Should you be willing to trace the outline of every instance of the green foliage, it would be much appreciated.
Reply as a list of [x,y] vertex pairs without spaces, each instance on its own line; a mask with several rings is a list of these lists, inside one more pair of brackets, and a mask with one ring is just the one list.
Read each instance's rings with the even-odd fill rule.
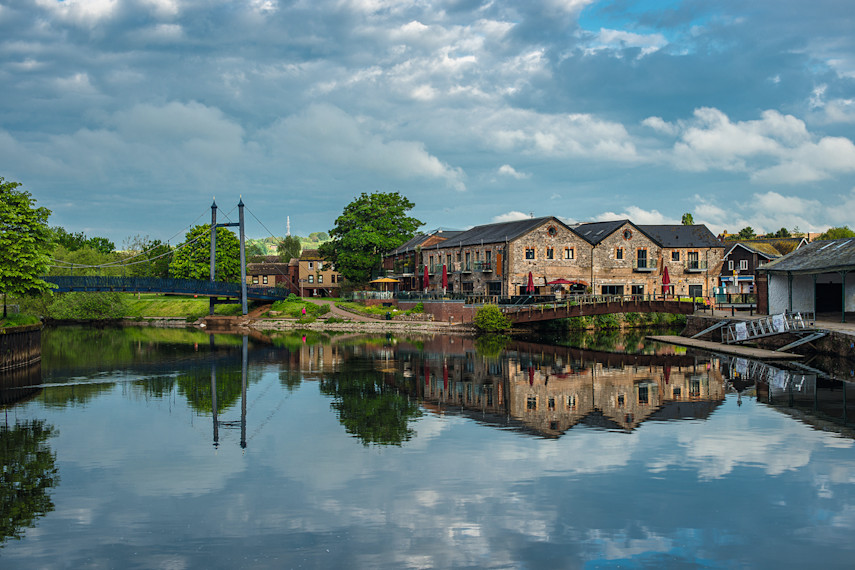
[[7,182],[0,176],[0,293],[4,295],[3,316],[7,314],[6,297],[12,295],[24,295],[35,294],[49,290],[49,286],[41,277],[46,273],[50,263],[49,253],[52,235],[47,223],[51,211],[42,207],[35,207],[35,202],[28,192],[16,189],[21,185],[16,182]]
[[486,358],[495,359],[499,357],[511,339],[507,335],[490,333],[479,335],[474,342],[476,353]]
[[855,237],[855,231],[851,230],[847,225],[842,227],[834,227],[830,228],[819,236],[816,240],[831,240],[838,239]]
[[[194,242],[189,245],[176,250],[170,265],[170,275],[177,278],[198,279],[206,280],[210,278],[210,224],[194,226],[185,236],[185,243]],[[216,272],[215,281],[238,282],[240,274],[240,245],[239,240],[234,233],[225,228],[216,228],[216,249],[215,260]]]
[[96,267],[108,264],[115,264],[120,258],[120,254],[113,252],[104,253],[89,246],[83,246],[74,250],[67,250],[63,245],[57,245],[52,254],[55,259],[64,263],[55,263],[50,270],[49,275],[73,275],[77,276],[88,275],[111,276],[121,276],[123,268],[118,265],[107,267]]
[[737,235],[737,240],[743,240],[754,239],[756,236],[755,231],[749,226],[741,229]]
[[594,317],[594,324],[596,328],[601,329],[619,329],[621,325],[619,318],[614,314],[602,314]]
[[71,233],[61,227],[57,226],[50,229],[53,233],[53,241],[64,248],[69,251],[75,251],[84,248],[90,248],[104,254],[112,253],[115,249],[114,243],[103,237],[95,237],[89,238],[82,232]]
[[313,232],[309,234],[309,240],[312,241],[321,242],[329,240],[329,235],[325,232]]
[[278,243],[278,253],[281,261],[287,263],[293,258],[299,258],[301,253],[302,248],[300,238],[295,236],[287,236]]
[[35,526],[37,519],[54,510],[54,506],[49,491],[59,483],[58,469],[56,465],[56,457],[48,445],[48,440],[55,435],[55,429],[41,420],[17,421],[12,427],[5,423],[0,426],[0,546],[10,538],[20,539],[25,529]]
[[291,294],[287,299],[275,302],[271,307],[271,310],[280,312],[287,317],[299,319],[303,317],[303,309],[306,309],[306,317],[310,317],[312,321],[305,322],[312,322],[319,317],[330,312],[330,304],[324,304],[321,305],[306,301],[301,298]]
[[477,310],[473,323],[480,332],[497,333],[508,331],[511,327],[510,322],[497,305],[493,304],[486,304]]
[[415,205],[397,192],[389,193],[376,192],[369,195],[364,193],[345,207],[341,216],[336,219],[334,228],[330,232],[331,240],[320,247],[320,254],[335,265],[336,269],[349,281],[355,283],[364,283],[370,280],[373,270],[380,267],[383,253],[399,246],[414,236],[416,231],[424,223],[405,214]]
[[9,314],[4,318],[0,318],[0,328],[5,327],[9,327],[30,325],[39,323],[40,321],[38,317],[32,315],[20,314]]
[[583,330],[589,328],[593,323],[593,318],[589,316],[582,316],[578,317],[571,317],[566,319],[568,328],[572,330]]
[[786,238],[791,237],[790,233],[786,228],[782,227],[776,232],[772,235],[772,237],[779,238]]
[[691,213],[684,213],[681,220],[682,225],[693,225],[694,221],[693,222],[693,217]]
[[402,393],[394,386],[383,381],[383,377],[377,374],[362,361],[353,361],[348,359],[343,362],[339,371],[324,376],[320,382],[320,392],[332,396],[334,400],[331,406],[336,412],[339,420],[347,432],[359,438],[365,446],[370,444],[391,445],[399,446],[413,437],[414,432],[409,426],[409,422],[421,417],[422,413],[418,402]]
[[419,301],[409,312],[412,313],[416,313],[421,314],[419,313],[424,313],[424,306],[423,302]]
[[124,251],[119,255],[127,265],[121,269],[124,275],[135,277],[146,277],[165,278],[169,277],[169,266],[171,258],[171,248],[157,239],[151,240],[148,235],[142,238],[139,234],[126,240],[123,247]]
[[54,302],[49,307],[47,316],[52,319],[61,320],[90,320],[119,319],[124,317],[127,312],[127,306],[125,302],[125,296],[120,293],[101,292],[103,293],[65,293],[56,295]]

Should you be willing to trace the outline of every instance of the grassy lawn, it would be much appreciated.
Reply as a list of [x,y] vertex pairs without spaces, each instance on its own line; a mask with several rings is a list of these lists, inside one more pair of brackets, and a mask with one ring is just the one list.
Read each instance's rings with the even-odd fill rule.
[[[9,314],[6,319],[0,318],[0,328],[36,324],[40,322],[37,316],[17,314],[13,315]],[[2,314],[1,310],[0,314]]]
[[[168,296],[156,294],[126,294],[127,318],[146,317],[184,317],[190,319],[198,319],[208,314],[209,308],[209,301],[207,297],[194,298],[187,296]],[[220,315],[241,315],[241,304],[230,304],[228,305],[216,305],[215,314]]]

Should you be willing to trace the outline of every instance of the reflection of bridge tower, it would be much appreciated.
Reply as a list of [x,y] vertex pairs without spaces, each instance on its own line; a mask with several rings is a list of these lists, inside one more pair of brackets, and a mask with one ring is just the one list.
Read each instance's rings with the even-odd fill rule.
[[[211,390],[213,433],[213,444],[215,448],[219,446],[219,427],[232,428],[239,424],[240,430],[240,444],[241,448],[246,448],[246,422],[247,408],[246,404],[247,396],[247,377],[248,355],[248,337],[244,335],[242,341],[242,345],[241,356],[242,360],[241,367],[241,416],[239,422],[231,421],[223,421],[218,419],[217,402],[217,384],[216,363],[212,361],[211,366]],[[212,348],[213,346],[213,335],[211,335]]]
[[[217,223],[217,206],[215,200],[212,204],[211,208],[212,212],[210,244],[210,281],[214,283],[216,272],[215,256],[216,250],[216,229],[219,227],[239,227],[241,284],[241,297],[240,302],[242,306],[242,315],[248,314],[247,303],[246,277],[245,235],[244,214],[244,204],[241,198],[238,205],[239,213],[239,223]],[[214,315],[215,304],[234,303],[237,301],[231,300],[220,300],[213,296],[209,300],[209,314]]]

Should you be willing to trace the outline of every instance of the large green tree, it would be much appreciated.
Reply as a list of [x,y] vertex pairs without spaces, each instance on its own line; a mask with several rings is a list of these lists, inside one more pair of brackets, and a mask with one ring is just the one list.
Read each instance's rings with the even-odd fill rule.
[[855,233],[847,225],[842,227],[834,227],[830,228],[825,232],[820,235],[816,240],[829,240],[847,238],[855,237]]
[[335,226],[330,232],[331,241],[327,242],[320,247],[320,254],[335,264],[336,270],[352,283],[365,283],[370,279],[372,271],[380,266],[383,254],[399,246],[415,235],[416,230],[424,223],[406,214],[415,205],[398,193],[378,193],[369,194],[363,193],[344,208],[342,215],[336,219]]
[[6,296],[11,295],[33,294],[49,290],[49,284],[40,278],[46,273],[50,263],[50,251],[52,235],[47,223],[50,211],[43,207],[35,207],[35,201],[28,192],[18,189],[19,183],[6,181],[0,176],[0,293],[4,295],[3,317],[7,317]]
[[300,237],[288,235],[278,244],[278,253],[281,261],[285,263],[289,262],[293,258],[299,258],[302,249],[300,239]]
[[171,257],[171,248],[159,240],[138,234],[125,240],[122,256],[125,267],[121,269],[125,275],[137,277],[148,277],[165,278],[169,276],[169,268]]
[[691,213],[684,213],[681,220],[682,225],[693,225],[693,217]]
[[[170,264],[170,275],[177,278],[198,279],[206,280],[210,278],[210,223],[193,227],[185,236],[186,246],[177,248]],[[232,282],[239,281],[240,273],[240,245],[239,240],[234,233],[225,228],[216,228],[215,280]]]

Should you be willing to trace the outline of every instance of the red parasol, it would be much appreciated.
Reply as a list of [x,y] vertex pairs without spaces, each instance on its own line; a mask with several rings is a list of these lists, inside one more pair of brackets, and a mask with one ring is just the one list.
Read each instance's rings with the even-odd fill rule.
[[566,279],[560,278],[547,282],[547,285],[569,285],[576,284],[579,282],[577,281],[571,281]]
[[443,363],[443,384],[444,390],[448,391],[448,368],[446,363]]
[[423,280],[423,287],[425,291],[429,288],[429,278],[428,269],[427,265],[424,265]]
[[663,294],[667,294],[670,289],[670,278],[667,265],[665,266],[663,275],[662,280]]
[[532,386],[534,382],[534,368],[530,366],[528,370],[529,380],[530,386]]
[[531,272],[529,272],[526,290],[527,293],[534,293],[535,289],[534,286],[533,277]]
[[442,268],[442,286],[444,293],[447,288],[448,286],[448,281],[447,268],[445,264],[444,264]]

